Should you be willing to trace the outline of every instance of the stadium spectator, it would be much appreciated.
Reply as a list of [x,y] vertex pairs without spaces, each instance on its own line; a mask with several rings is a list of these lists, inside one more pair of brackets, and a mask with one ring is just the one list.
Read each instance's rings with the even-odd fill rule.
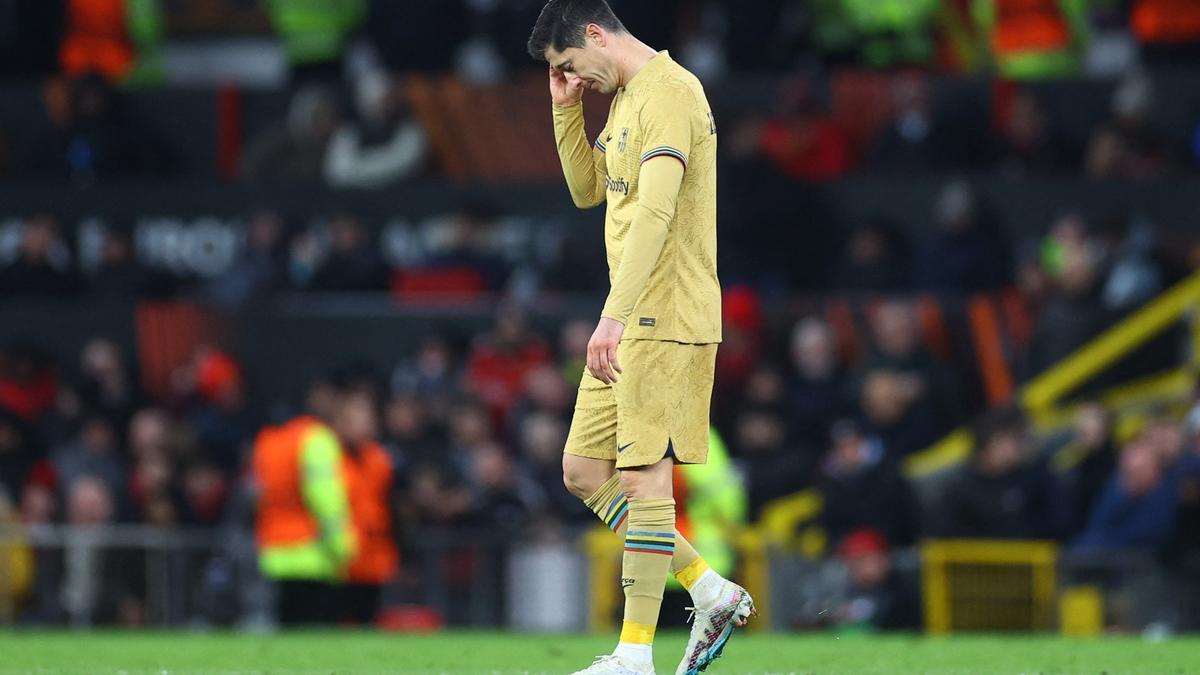
[[424,129],[410,116],[405,95],[399,84],[383,74],[372,72],[361,77],[356,85],[357,121],[342,125],[333,136],[325,158],[324,171],[326,182],[336,188],[378,189],[417,174],[421,170],[427,149]]
[[80,409],[101,414],[123,431],[143,399],[143,395],[133,375],[125,355],[115,341],[103,338],[95,338],[86,343],[81,353],[79,366],[80,378],[75,388]]
[[964,414],[964,391],[951,369],[932,355],[925,342],[916,305],[910,301],[898,299],[882,300],[872,313],[870,323],[872,352],[867,361],[866,370],[888,369],[905,379],[905,385],[914,400],[912,405],[930,408],[935,419],[930,422],[937,432],[944,432],[961,420]]
[[562,481],[562,449],[566,442],[568,427],[561,417],[540,410],[525,417],[520,428],[519,456],[524,458],[530,476],[544,494],[543,517],[560,519],[572,525],[590,524],[594,515],[585,504],[567,491]]
[[47,132],[28,146],[26,157],[19,167],[25,176],[66,181],[86,185],[120,179],[159,179],[170,177],[176,167],[171,150],[138,120],[127,114],[121,95],[104,79],[95,75],[86,75],[62,85],[48,86],[46,92],[46,112],[51,124]]
[[342,470],[346,478],[348,500],[355,534],[356,550],[348,563],[342,595],[341,620],[363,625],[373,625],[380,612],[384,587],[395,578],[399,570],[399,551],[396,543],[395,514],[397,499],[394,465],[391,457],[378,442],[378,417],[373,394],[363,390],[346,391],[333,425],[344,450]]
[[11,297],[16,296],[47,298],[65,298],[73,296],[79,290],[68,247],[61,237],[58,221],[48,213],[33,214],[25,220],[22,230],[21,244],[16,258],[0,268],[0,294]]
[[1087,232],[1087,224],[1076,215],[1070,214],[1061,218],[1055,223],[1043,248],[1042,258],[1050,283],[1037,316],[1037,323],[1029,357],[1035,372],[1041,372],[1085,344],[1108,324],[1109,318],[1099,300],[1100,287],[1099,250]]
[[130,420],[128,432],[126,436],[128,447],[128,455],[131,460],[138,461],[144,458],[168,454],[171,442],[172,421],[165,411],[155,407],[147,407],[136,412]]
[[879,438],[889,459],[896,460],[928,448],[938,440],[940,430],[938,421],[930,407],[922,402],[921,389],[917,379],[886,367],[868,371],[862,380],[860,395],[860,405],[863,421],[868,431]]
[[176,375],[187,407],[184,417],[205,459],[228,471],[243,465],[249,444],[257,428],[257,421],[248,403],[241,366],[228,354],[205,346],[196,352],[191,363]]
[[973,454],[968,464],[956,470],[953,480],[948,481],[937,514],[941,521],[940,531],[943,536],[986,538],[1028,538],[1053,537],[1059,534],[1062,512],[1054,498],[1055,488],[1048,473],[1036,458],[1032,458],[1025,422],[1016,414],[1006,410],[988,414],[975,425]]
[[721,305],[723,336],[722,348],[718,351],[715,368],[716,380],[722,382],[723,386],[715,390],[712,407],[715,411],[718,423],[728,422],[728,415],[736,410],[736,402],[741,396],[750,377],[762,359],[765,346],[763,303],[759,291],[745,283],[724,290]]
[[201,292],[202,297],[220,307],[239,308],[262,302],[286,286],[285,226],[281,215],[274,210],[262,209],[251,215],[246,225],[247,230],[246,245],[229,270],[219,276],[207,281]]
[[486,206],[476,203],[467,205],[455,213],[431,226],[428,235],[430,245],[429,255],[425,265],[425,271],[463,277],[455,283],[464,295],[486,291],[499,291],[504,288],[511,274],[511,265],[500,256],[496,228],[494,224],[496,214]]
[[357,217],[348,213],[341,213],[334,216],[329,223],[329,250],[316,268],[309,290],[326,292],[349,291],[381,291],[387,288],[388,271],[371,240],[371,234]]
[[28,506],[31,510],[27,515],[36,516],[37,523],[53,511],[51,498],[51,508],[43,509],[43,494],[53,495],[53,472],[49,472],[50,485],[40,484],[27,480],[27,474],[37,458],[37,450],[30,425],[0,404],[0,488],[22,501],[22,510]]
[[575,393],[568,385],[556,365],[549,362],[534,368],[525,376],[521,396],[510,411],[505,426],[514,435],[520,432],[523,420],[528,416],[537,413],[545,413],[566,421],[570,419]]
[[444,418],[452,398],[458,393],[462,365],[456,362],[451,347],[446,340],[437,336],[430,336],[421,341],[413,358],[402,362],[393,370],[391,383],[394,392],[419,396],[433,418]]
[[1161,451],[1150,434],[1144,434],[1122,448],[1117,472],[1110,480],[1093,507],[1086,530],[1073,540],[1072,546],[1078,550],[1105,551],[1135,548],[1155,550],[1167,543],[1173,527],[1178,496],[1176,476],[1167,471]]
[[268,0],[265,5],[274,28],[281,42],[290,67],[293,83],[320,82],[335,82],[342,76],[342,60],[351,37],[366,17],[368,0],[342,0],[314,3],[303,0]]
[[281,426],[264,429],[255,440],[251,469],[258,493],[258,503],[256,527],[260,569],[265,577],[275,582],[277,591],[277,618],[284,626],[294,626],[331,623],[336,617],[339,603],[335,584],[342,579],[346,566],[357,551],[345,477],[341,469],[344,450],[334,429],[356,415],[350,400],[337,391],[331,403],[332,426],[309,416],[298,417]]
[[799,180],[817,182],[831,180],[846,174],[853,166],[850,145],[845,133],[835,120],[818,107],[812,83],[806,78],[798,77],[781,82],[777,96],[775,114],[758,126],[758,145],[760,153],[783,175]]
[[1062,444],[1051,449],[1051,466],[1058,475],[1065,499],[1068,503],[1067,532],[1074,535],[1084,529],[1093,506],[1116,467],[1118,452],[1114,435],[1113,420],[1103,405],[1097,402],[1091,402],[1081,407],[1076,415],[1073,429]]
[[1009,246],[985,214],[976,191],[964,181],[955,180],[948,183],[938,195],[934,208],[933,220],[936,229],[931,239],[922,246],[916,265],[919,288],[940,292],[970,293],[1001,288],[1010,280],[1012,271]]
[[1091,37],[1087,19],[1088,3],[1071,0],[973,0],[972,13],[978,30],[986,39],[995,70],[1003,77],[1015,80],[1062,78],[1077,73],[1081,61],[1080,57]]
[[109,419],[96,415],[84,417],[76,438],[70,443],[54,452],[52,460],[60,489],[69,495],[77,482],[86,478],[92,478],[100,481],[108,493],[114,496],[122,494],[125,488],[126,472],[118,452],[118,433]]
[[525,466],[515,463],[505,448],[494,441],[487,441],[473,447],[467,460],[469,485],[473,496],[473,522],[490,530],[513,534],[521,531],[530,515],[544,508],[545,497],[540,485],[528,472]]
[[164,25],[160,0],[68,0],[65,4],[65,30],[59,52],[62,71],[71,75],[100,74],[114,82],[133,82],[144,84],[160,79],[162,68],[160,46]]
[[573,319],[564,323],[559,332],[557,345],[558,349],[557,356],[564,379],[572,386],[577,386],[581,380],[586,364],[586,347],[594,328],[587,320]]
[[15,342],[0,351],[0,411],[7,412],[20,424],[28,426],[30,432],[29,439],[34,442],[23,445],[32,452],[31,457],[41,457],[41,447],[34,447],[39,439],[35,437],[35,430],[48,420],[48,416],[53,410],[60,392],[59,378],[52,360],[40,346],[24,342]]
[[450,527],[461,526],[467,523],[472,510],[473,500],[471,492],[461,471],[449,464],[426,462],[416,466],[409,474],[409,480],[404,492],[407,496],[406,518],[410,527],[432,526],[437,527]]
[[431,459],[436,457],[445,443],[444,433],[436,425],[426,400],[411,392],[401,392],[393,396],[386,404],[383,417],[383,437],[391,448],[393,456],[398,462],[397,471],[407,470],[411,464],[424,459]]
[[846,572],[841,601],[831,610],[830,620],[836,629],[847,630],[857,629],[910,631],[919,629],[921,621],[919,592],[915,583],[894,568],[891,557],[892,549],[887,540],[879,531],[861,528],[842,539],[837,548],[837,560]]
[[1066,173],[1071,165],[1070,154],[1036,91],[1028,87],[1020,87],[1015,90],[1002,113],[994,140],[993,159],[994,166],[1002,173],[1018,176],[1056,175]]
[[551,353],[547,345],[536,332],[529,327],[525,311],[510,304],[497,312],[494,330],[490,333],[479,337],[473,344],[468,358],[465,375],[468,390],[486,404],[494,419],[499,422],[504,420],[512,406],[516,404],[523,388],[525,374],[534,368],[550,363]]
[[924,65],[932,63],[936,53],[934,36],[940,5],[939,0],[839,0],[840,8],[850,26],[857,36],[859,44],[859,61],[868,67],[885,68],[906,65]]
[[797,322],[791,333],[790,348],[792,379],[790,383],[789,410],[790,435],[797,442],[812,447],[820,447],[827,439],[832,421],[849,415],[854,407],[851,398],[851,385],[845,365],[839,357],[833,333],[828,324],[818,318],[808,318]]
[[912,287],[911,251],[903,235],[880,218],[854,228],[846,240],[841,259],[834,268],[832,288],[837,291],[860,292],[902,292]]
[[890,123],[870,150],[869,166],[873,169],[892,172],[912,171],[916,170],[935,171],[961,166],[965,158],[962,154],[963,143],[954,138],[949,122],[936,111],[930,84],[925,75],[920,73],[899,74],[891,82],[893,115]]
[[317,184],[321,181],[325,158],[329,144],[339,124],[340,114],[338,103],[333,93],[319,85],[308,85],[296,91],[291,100],[286,120],[277,122],[252,140],[243,159],[241,175],[244,180],[261,183]]
[[1168,151],[1168,145],[1158,130],[1151,126],[1149,118],[1153,107],[1153,84],[1145,75],[1126,76],[1113,93],[1111,118],[1094,131],[1087,147],[1083,171],[1090,177],[1098,179],[1113,178],[1144,179],[1160,175],[1171,167],[1173,159]]
[[746,475],[750,514],[755,517],[765,504],[776,498],[798,491],[811,481],[812,462],[811,453],[787,445],[786,426],[780,409],[761,405],[744,407],[736,417],[731,451]]
[[[125,590],[123,579],[128,570],[117,552],[100,548],[93,542],[82,540],[74,542],[62,551],[61,605],[67,616],[75,625],[86,625],[98,623],[112,623],[117,620]],[[115,523],[117,511],[116,497],[100,479],[85,475],[71,485],[65,496],[66,521],[71,525],[83,528],[94,528]]]
[[165,295],[172,289],[166,284],[152,284],[151,275],[137,260],[134,254],[132,235],[122,228],[109,227],[104,231],[96,269],[87,275],[84,290],[89,299],[104,301],[125,301],[145,295]]
[[1108,256],[1108,269],[1101,293],[1101,298],[1106,309],[1118,312],[1134,309],[1158,294],[1163,289],[1164,275],[1155,258],[1156,236],[1151,224],[1141,219],[1118,221],[1108,232],[1110,241],[1106,242],[1105,250]]
[[921,530],[920,516],[913,493],[899,472],[897,461],[887,456],[887,451],[880,439],[869,435],[854,422],[844,420],[835,424],[831,433],[832,445],[822,465],[817,483],[823,502],[821,521],[830,542],[840,542],[858,530],[868,528],[878,531],[889,541],[899,545],[908,545],[915,541]]
[[[137,522],[163,528],[179,527],[187,523],[186,503],[179,474],[179,447],[173,438],[166,448],[140,455],[134,460],[128,489],[132,517]],[[176,433],[178,429],[172,429],[172,433]]]
[[1175,528],[1169,548],[1173,559],[1187,565],[1194,565],[1196,560],[1200,560],[1200,406],[1194,403],[1184,422],[1184,430],[1186,434],[1186,450],[1177,467],[1179,486],[1179,502]]

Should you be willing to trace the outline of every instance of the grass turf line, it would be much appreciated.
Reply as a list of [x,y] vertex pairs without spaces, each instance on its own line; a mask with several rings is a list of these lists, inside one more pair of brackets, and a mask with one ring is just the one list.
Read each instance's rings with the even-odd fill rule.
[[[346,632],[304,632],[275,635],[255,635],[224,633],[42,632],[0,631],[0,674],[86,675],[357,675],[395,673],[404,675],[566,673],[585,667],[595,655],[609,652],[614,637],[456,632],[417,636]],[[737,634],[727,648],[726,655],[706,672],[715,675],[761,673],[998,674],[1146,674],[1163,675],[1199,672],[1200,638],[1178,638],[1153,643],[1136,638],[1065,639],[1054,637],[979,637],[927,638],[903,636],[763,635]],[[658,673],[673,673],[687,637],[681,633],[666,633],[657,640],[655,652]]]

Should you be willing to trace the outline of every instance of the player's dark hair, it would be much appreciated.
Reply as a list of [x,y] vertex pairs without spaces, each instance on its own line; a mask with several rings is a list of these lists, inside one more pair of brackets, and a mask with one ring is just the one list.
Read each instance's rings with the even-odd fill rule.
[[527,45],[529,54],[536,60],[544,60],[546,49],[551,48],[558,52],[570,47],[581,48],[585,46],[585,32],[588,25],[595,24],[609,31],[618,32],[625,32],[625,27],[617,17],[606,0],[550,0],[543,9],[534,27]]

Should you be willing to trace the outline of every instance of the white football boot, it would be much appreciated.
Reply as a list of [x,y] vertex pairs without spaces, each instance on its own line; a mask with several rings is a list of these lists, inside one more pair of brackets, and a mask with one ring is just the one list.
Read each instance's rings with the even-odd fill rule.
[[693,608],[691,633],[683,658],[676,671],[676,675],[696,675],[706,669],[715,659],[719,658],[735,627],[743,627],[756,612],[752,599],[747,590],[725,579],[717,602],[711,607]]
[[589,668],[578,671],[572,675],[655,675],[653,663],[637,663],[616,655],[598,656]]

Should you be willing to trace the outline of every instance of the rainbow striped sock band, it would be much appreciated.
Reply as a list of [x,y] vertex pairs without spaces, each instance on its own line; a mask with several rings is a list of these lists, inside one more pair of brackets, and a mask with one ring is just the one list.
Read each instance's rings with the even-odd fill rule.
[[613,532],[617,532],[628,516],[628,499],[623,493],[619,493],[610,504],[603,517],[604,522]]
[[674,555],[675,541],[675,532],[658,532],[636,531],[631,530],[627,532],[624,550],[628,552],[660,554],[670,556]]

